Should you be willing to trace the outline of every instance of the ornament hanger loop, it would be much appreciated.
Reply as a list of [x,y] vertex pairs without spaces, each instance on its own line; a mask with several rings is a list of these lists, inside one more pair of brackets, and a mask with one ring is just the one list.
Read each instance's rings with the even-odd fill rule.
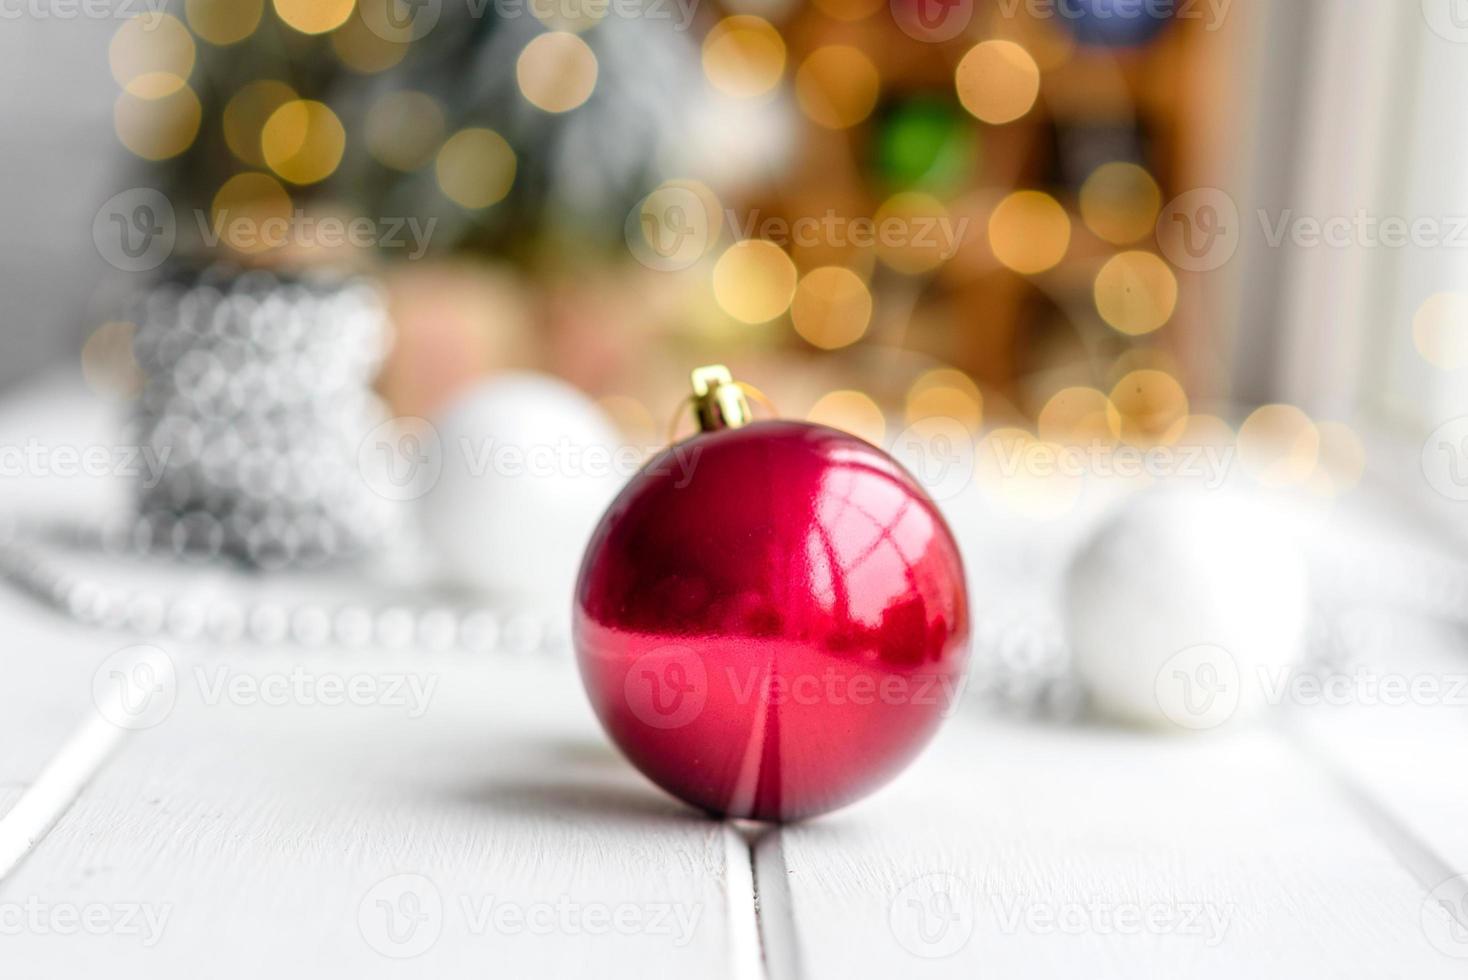
[[779,417],[779,412],[772,400],[764,393],[753,385],[740,381],[733,382],[747,398],[756,403],[772,417]]
[[667,442],[675,442],[685,406],[692,406],[700,431],[707,432],[727,428],[738,428],[754,420],[749,405],[750,399],[758,404],[772,416],[778,416],[778,411],[772,402],[763,392],[751,385],[734,380],[727,367],[719,364],[696,368],[691,375],[693,393],[679,403],[679,408],[670,423]]

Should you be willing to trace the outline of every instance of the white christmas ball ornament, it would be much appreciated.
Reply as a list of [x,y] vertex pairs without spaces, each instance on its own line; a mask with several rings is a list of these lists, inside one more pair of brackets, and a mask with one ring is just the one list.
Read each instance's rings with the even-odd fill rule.
[[526,372],[505,374],[483,382],[454,401],[434,422],[442,467],[437,482],[420,500],[421,527],[448,574],[462,584],[493,594],[521,596],[555,606],[568,600],[584,544],[620,484],[616,467],[620,439],[602,411],[580,391],[552,377]]
[[1124,722],[1174,730],[1207,730],[1250,717],[1280,697],[1302,652],[1308,616],[1308,584],[1303,554],[1280,520],[1264,503],[1223,492],[1157,493],[1134,498],[1102,526],[1070,565],[1066,585],[1066,613],[1075,669],[1100,714]]

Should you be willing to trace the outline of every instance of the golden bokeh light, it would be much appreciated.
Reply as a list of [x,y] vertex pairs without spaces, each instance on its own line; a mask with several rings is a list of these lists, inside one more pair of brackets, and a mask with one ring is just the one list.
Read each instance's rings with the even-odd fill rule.
[[928,419],[952,419],[972,432],[976,432],[982,427],[983,413],[983,396],[977,384],[964,372],[947,368],[940,368],[925,372],[908,388],[904,403],[904,419],[909,426]]
[[934,196],[916,191],[905,191],[894,195],[885,201],[874,216],[875,228],[875,244],[878,257],[891,268],[904,274],[918,274],[933,270],[957,252],[960,235],[968,229],[953,221],[945,205]]
[[828,16],[836,20],[849,22],[866,18],[887,6],[887,0],[815,0],[815,6]]
[[1344,493],[1358,485],[1364,473],[1367,459],[1365,446],[1359,435],[1347,424],[1336,421],[1323,421],[1315,424],[1319,439],[1319,466],[1329,478],[1332,491],[1337,494]]
[[1178,297],[1178,283],[1171,269],[1164,260],[1151,252],[1127,251],[1112,257],[1100,270],[1094,283],[1094,298],[1097,310],[1104,321],[1119,332],[1132,336],[1147,334],[1160,328],[1170,320],[1176,308]]
[[1118,381],[1109,395],[1111,405],[1110,426],[1114,436],[1131,445],[1143,447],[1174,444],[1186,429],[1189,415],[1189,401],[1180,383],[1170,374],[1156,369],[1142,369],[1128,373]]
[[747,98],[764,95],[774,88],[783,73],[786,57],[785,44],[779,32],[766,20],[753,15],[737,15],[723,19],[713,27],[705,38],[702,49],[702,62],[705,75],[716,89],[732,97]]
[[728,315],[741,322],[751,324],[768,322],[783,314],[791,305],[797,287],[797,273],[793,260],[778,246],[764,239],[735,242],[720,256],[713,270],[712,282],[715,301]]
[[541,34],[525,46],[516,63],[517,84],[524,98],[538,108],[551,113],[567,112],[584,104],[594,91],[598,75],[598,61],[588,44],[574,33],[558,31]]
[[1023,44],[1043,72],[1055,71],[1063,67],[1073,58],[1076,48],[1075,36],[1063,26],[1057,25],[1054,20],[1031,20],[1027,25],[1020,25]]
[[280,182],[268,174],[257,172],[245,172],[229,178],[216,193],[211,204],[211,221],[225,246],[244,254],[256,254],[287,245],[289,240],[289,223],[293,210],[292,198]]
[[1144,238],[1153,232],[1162,204],[1161,191],[1155,179],[1141,167],[1127,162],[1111,162],[1098,167],[1085,181],[1080,192],[1079,206],[1083,221],[1090,230],[1105,241],[1118,245],[1127,245]]
[[267,120],[281,106],[296,99],[298,94],[288,85],[277,80],[261,80],[244,85],[227,103],[223,112],[222,123],[226,143],[233,154],[242,161],[253,166],[262,167],[267,165],[261,150],[260,137]]
[[161,99],[182,89],[189,78],[196,60],[196,47],[188,29],[175,17],[162,13],[146,13],[126,20],[113,36],[109,46],[109,63],[113,77],[126,93],[144,99]]
[[853,390],[837,390],[822,396],[806,415],[807,421],[850,433],[876,446],[882,446],[886,435],[886,420],[882,411],[872,398],[861,392]]
[[1049,521],[1068,515],[1079,501],[1085,479],[1073,469],[1057,465],[1063,448],[1038,438],[1029,432],[1015,427],[1003,427],[994,430],[978,441],[976,446],[975,467],[978,486],[987,498],[1014,514],[1035,521]]
[[506,140],[493,130],[482,128],[468,128],[455,133],[439,150],[435,163],[437,181],[446,197],[465,208],[478,209],[497,203],[509,193],[514,181],[517,165],[516,155]]
[[258,26],[263,10],[264,0],[186,0],[185,12],[189,27],[200,39],[217,46],[227,46],[248,38]]
[[1117,417],[1116,411],[1108,396],[1097,388],[1084,386],[1075,386],[1062,389],[1049,398],[1037,417],[1037,431],[1042,440],[1059,444],[1078,446],[1111,445],[1117,436],[1112,427]]
[[829,45],[815,50],[802,63],[796,74],[796,94],[801,109],[813,122],[830,129],[842,129],[855,125],[868,117],[876,104],[880,85],[878,71],[870,59],[858,49],[847,45]]
[[333,51],[346,67],[361,74],[373,74],[384,71],[400,63],[407,53],[414,29],[411,21],[400,24],[395,14],[389,15],[390,5],[397,5],[402,0],[363,0],[363,7],[370,2],[383,9],[383,13],[375,14],[370,24],[365,15],[353,16],[341,27],[331,32],[330,39]]
[[1053,197],[1040,191],[1025,190],[1012,193],[1003,199],[990,215],[988,230],[991,250],[996,258],[1007,267],[1022,274],[1038,274],[1054,267],[1064,258],[1071,239],[1071,222],[1064,209]]
[[137,328],[132,322],[116,321],[102,324],[86,341],[81,351],[81,366],[84,379],[90,390],[102,396],[122,400],[133,398],[141,392],[147,376],[135,358],[133,346]]
[[1301,409],[1289,404],[1270,404],[1256,409],[1240,427],[1237,440],[1240,461],[1246,471],[1261,484],[1270,487],[1298,486],[1306,482],[1316,468],[1320,456],[1321,436],[1318,428]]
[[201,117],[201,104],[191,88],[185,86],[159,98],[143,98],[124,91],[114,104],[114,128],[121,143],[138,157],[149,160],[163,160],[179,155],[192,144],[198,133]]
[[602,22],[609,12],[610,4],[605,0],[559,0],[555,4],[543,3],[530,4],[530,11],[548,30],[583,33]]
[[261,150],[266,163],[278,176],[298,185],[316,183],[330,176],[340,163],[345,147],[345,131],[335,113],[322,102],[311,100],[297,99],[280,106],[270,115],[261,133]]
[[1468,295],[1454,292],[1443,292],[1429,296],[1414,314],[1412,326],[1413,339],[1417,350],[1428,363],[1445,370],[1455,370],[1468,364]]
[[955,86],[959,100],[966,110],[981,121],[996,125],[1011,122],[1027,114],[1035,104],[1039,92],[1041,75],[1039,67],[1026,49],[1014,42],[1003,40],[987,40],[976,45],[965,54],[955,71]]
[[597,399],[598,406],[604,411],[627,441],[633,445],[651,445],[663,435],[650,409],[640,399],[625,395],[610,395]]
[[1112,362],[1107,375],[1108,378],[1117,378],[1132,371],[1147,368],[1161,370],[1175,376],[1180,376],[1184,373],[1178,358],[1169,350],[1159,347],[1140,344],[1123,348]]
[[1226,421],[1214,415],[1198,413],[1190,414],[1182,433],[1177,440],[1178,445],[1193,447],[1213,447],[1226,448],[1234,445],[1236,440],[1235,433]]
[[445,126],[444,114],[437,101],[425,93],[409,90],[387,92],[373,103],[365,118],[365,143],[370,154],[386,166],[405,172],[419,169],[431,160],[443,137]]
[[298,31],[307,34],[321,34],[339,27],[347,21],[355,8],[355,0],[273,0],[276,12],[281,21]]
[[791,306],[791,318],[795,331],[809,343],[821,349],[832,350],[847,346],[857,341],[865,334],[872,316],[873,302],[871,294],[861,277],[845,267],[827,266],[812,270],[800,279]]

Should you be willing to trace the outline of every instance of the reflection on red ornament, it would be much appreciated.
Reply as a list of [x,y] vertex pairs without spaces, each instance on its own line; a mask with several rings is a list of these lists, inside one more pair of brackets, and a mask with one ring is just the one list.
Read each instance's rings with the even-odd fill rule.
[[742,395],[722,368],[694,373],[702,433],[667,449],[632,480],[605,515],[588,545],[576,592],[573,622],[582,677],[596,712],[618,747],[653,781],[684,800],[717,814],[769,820],[795,820],[828,811],[866,795],[898,773],[929,740],[958,695],[967,653],[968,611],[962,566],[954,539],[934,504],[908,474],[882,450],[830,428],[789,421],[749,422]]

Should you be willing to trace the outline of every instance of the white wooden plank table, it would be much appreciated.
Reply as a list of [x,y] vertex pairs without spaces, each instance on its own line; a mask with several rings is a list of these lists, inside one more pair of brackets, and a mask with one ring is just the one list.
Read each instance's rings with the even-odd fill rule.
[[[1185,738],[997,720],[961,704],[928,754],[884,792],[835,815],[787,828],[732,826],[693,813],[646,783],[609,747],[588,711],[567,655],[506,656],[168,645],[178,696],[158,723],[135,731],[98,728],[91,681],[99,664],[133,638],[75,628],[25,598],[0,589],[0,843],[16,852],[0,877],[0,977],[484,976],[937,977],[1460,977],[1468,967],[1468,929],[1447,917],[1432,889],[1468,868],[1468,768],[1461,760],[1468,715],[1450,705],[1292,709],[1264,727]],[[1450,677],[1468,665],[1458,628],[1400,616],[1391,623],[1400,670]],[[0,413],[0,440],[33,431],[42,394]],[[365,684],[359,703],[321,704],[322,681]],[[36,488],[14,480],[0,485],[3,507],[30,507]],[[94,491],[46,494],[67,512],[98,505]],[[295,694],[251,696],[293,682]]]
[[1066,732],[963,723],[893,793],[822,823],[786,829],[771,864],[785,863],[801,975],[1047,976],[1148,977],[1327,976],[1461,976],[1462,964],[1441,955],[1425,941],[1418,925],[1425,891],[1324,777],[1273,732],[1180,741],[1109,732]]
[[738,963],[729,940],[752,914],[743,843],[732,830],[648,791],[604,745],[567,672],[542,665],[317,662],[314,677],[415,678],[427,701],[348,704],[210,702],[215,664],[228,664],[231,679],[287,677],[302,661],[288,654],[180,662],[179,701],[164,722],[133,735],[6,885],[5,895],[44,895],[53,903],[140,903],[167,918],[160,940],[108,934],[61,945],[48,936],[13,936],[2,948],[42,976],[76,975],[78,971],[142,977],[184,975],[207,963],[211,976],[255,976],[284,967],[312,976],[470,975],[493,966],[549,975],[701,971],[706,963]]
[[[8,811],[24,790],[33,784],[70,735],[95,715],[90,693],[94,669],[119,644],[116,639],[64,621],[28,596],[0,587],[0,670],[0,814]],[[0,444],[19,454],[33,446],[69,447],[114,441],[108,434],[116,430],[117,411],[100,402],[80,395],[76,382],[54,377],[0,403]],[[0,477],[0,527],[20,513],[44,519],[66,516],[74,520],[115,513],[126,500],[126,487],[122,480],[100,480],[86,476],[12,472],[22,456],[6,457],[6,473]],[[6,836],[0,833],[0,868],[6,864]]]

